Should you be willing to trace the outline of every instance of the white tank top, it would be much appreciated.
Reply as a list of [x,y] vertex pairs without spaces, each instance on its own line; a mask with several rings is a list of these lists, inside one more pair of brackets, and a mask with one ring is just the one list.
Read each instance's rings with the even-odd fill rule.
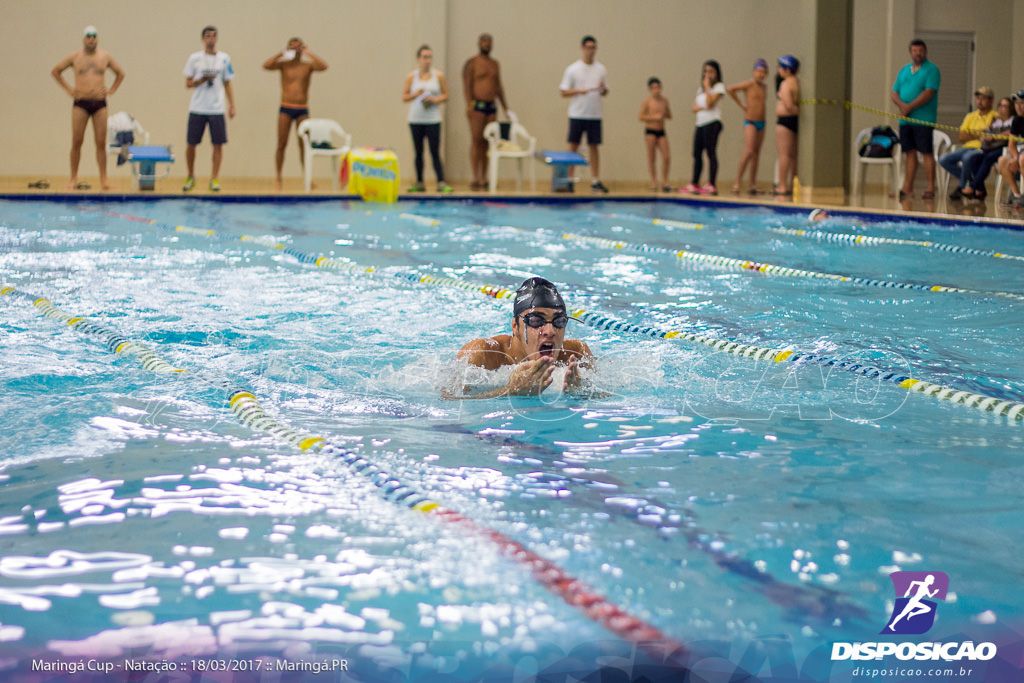
[[[427,124],[432,123],[441,123],[442,119],[440,105],[435,103],[425,107],[420,97],[411,102],[407,119],[409,123]],[[413,94],[419,93],[425,96],[437,96],[441,94],[441,86],[437,75],[437,71],[432,69],[428,80],[420,80],[418,69],[412,72],[412,84],[409,91]]]

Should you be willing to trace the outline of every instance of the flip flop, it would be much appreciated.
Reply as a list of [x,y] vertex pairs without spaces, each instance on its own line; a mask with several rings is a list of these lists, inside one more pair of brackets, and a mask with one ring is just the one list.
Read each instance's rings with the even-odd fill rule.
[[922,199],[934,199],[935,195],[933,191],[925,191],[922,195]]
[[74,189],[81,190],[87,190],[91,189],[91,185],[87,183],[83,182],[79,182],[76,186],[76,188]]
[[47,180],[41,178],[41,180],[27,184],[29,189],[48,189],[50,185]]
[[908,193],[901,190],[899,192],[899,199],[901,200],[911,198],[913,198],[913,193]]

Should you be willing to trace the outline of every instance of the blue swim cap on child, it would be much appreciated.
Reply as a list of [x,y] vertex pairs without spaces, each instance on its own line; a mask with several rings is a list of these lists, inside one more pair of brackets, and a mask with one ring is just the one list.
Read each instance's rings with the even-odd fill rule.
[[523,312],[535,308],[550,308],[564,312],[566,308],[563,300],[554,284],[544,278],[533,277],[524,281],[517,290],[513,309],[514,317],[518,317]]
[[778,59],[778,65],[786,68],[795,73],[799,68],[799,60],[795,57],[791,55],[784,55]]
[[768,69],[768,64],[766,60],[762,58],[758,58],[754,64],[754,69],[761,68]]

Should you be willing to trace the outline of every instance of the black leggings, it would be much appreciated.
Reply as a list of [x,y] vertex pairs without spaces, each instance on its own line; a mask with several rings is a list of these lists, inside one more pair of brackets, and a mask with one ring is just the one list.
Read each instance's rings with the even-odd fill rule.
[[424,137],[428,142],[434,170],[438,182],[444,182],[443,166],[440,157],[440,133],[441,123],[425,124],[409,123],[412,135],[415,154],[415,168],[418,183],[422,183],[424,166],[423,149]]
[[698,185],[703,168],[702,152],[706,152],[708,157],[709,173],[709,183],[715,185],[718,170],[717,147],[718,137],[722,129],[722,124],[719,120],[696,128],[693,143],[693,167],[692,184]]

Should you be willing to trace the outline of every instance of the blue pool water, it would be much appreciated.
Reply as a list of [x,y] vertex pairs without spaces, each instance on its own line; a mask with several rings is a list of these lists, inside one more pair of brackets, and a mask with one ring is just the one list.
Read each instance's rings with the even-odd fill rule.
[[[996,680],[1024,626],[1021,593],[1022,421],[906,390],[895,383],[821,364],[748,359],[679,337],[667,339],[570,323],[598,358],[588,377],[594,395],[455,401],[440,397],[445,385],[496,386],[504,375],[471,371],[453,360],[463,342],[509,331],[511,303],[439,282],[413,282],[410,273],[510,288],[534,274],[558,283],[570,307],[626,323],[821,356],[1010,402],[1023,401],[1024,260],[898,244],[852,245],[772,230],[793,228],[942,243],[1024,257],[1024,234],[992,228],[836,217],[810,227],[799,214],[666,203],[547,205],[429,202],[382,207],[358,203],[223,203],[175,200],[119,203],[0,202],[0,289],[0,411],[0,671],[25,673],[34,662],[114,661],[125,679],[124,661],[239,662],[244,669],[276,662],[346,661],[358,680],[467,679],[492,666],[518,680],[543,671],[625,666],[640,657],[599,621],[563,601],[487,539],[390,501],[374,483],[328,452],[301,450],[237,420],[216,381],[247,389],[277,422],[361,455],[413,489],[543,556],[624,610],[702,655],[698,668],[727,673],[739,666],[766,679],[801,670],[808,680],[853,681],[856,662],[829,662],[833,643],[880,640],[895,599],[891,571],[944,571],[951,588],[926,639],[989,641],[1004,647],[987,675],[947,680]],[[184,373],[158,373],[42,312],[19,293],[46,298],[67,315],[85,317],[145,346]],[[679,250],[861,278],[788,277],[656,251]],[[876,286],[867,280],[957,287],[974,293]],[[370,267],[371,273],[318,266],[304,255]],[[625,249],[564,237],[566,232],[621,241]],[[170,230],[184,224],[213,234]]]

